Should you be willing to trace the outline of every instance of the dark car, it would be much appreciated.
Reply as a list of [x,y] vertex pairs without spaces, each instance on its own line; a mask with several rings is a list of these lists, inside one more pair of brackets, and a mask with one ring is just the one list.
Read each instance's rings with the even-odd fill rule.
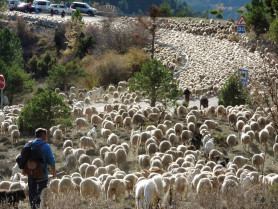
[[31,12],[29,13],[34,12],[35,12],[35,7],[33,7],[32,5],[31,10],[30,12],[28,8],[28,3],[21,3],[18,5],[17,6],[15,10],[17,11],[26,12],[24,13]]

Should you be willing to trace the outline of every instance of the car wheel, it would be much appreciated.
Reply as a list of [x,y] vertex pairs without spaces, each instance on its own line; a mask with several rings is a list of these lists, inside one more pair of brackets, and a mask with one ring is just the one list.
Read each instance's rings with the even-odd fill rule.
[[56,10],[55,9],[54,14],[59,14],[59,12],[60,11]]
[[88,12],[89,17],[90,16],[93,16],[92,12]]

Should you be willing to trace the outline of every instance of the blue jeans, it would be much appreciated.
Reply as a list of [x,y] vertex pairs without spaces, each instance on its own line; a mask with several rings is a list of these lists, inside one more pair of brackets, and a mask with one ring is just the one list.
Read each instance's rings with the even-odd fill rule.
[[42,179],[37,178],[28,178],[29,195],[29,199],[31,207],[31,209],[38,209],[40,206],[41,198],[40,200],[40,195],[42,190],[47,187],[48,179],[45,180],[40,182],[37,182],[37,181]]

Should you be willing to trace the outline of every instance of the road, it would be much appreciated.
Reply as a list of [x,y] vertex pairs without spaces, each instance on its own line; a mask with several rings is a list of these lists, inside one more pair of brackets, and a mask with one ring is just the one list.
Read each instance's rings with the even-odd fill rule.
[[[99,16],[97,15],[92,17],[85,14],[81,14],[83,15],[83,19],[85,23],[93,22],[97,21],[101,21],[106,19],[108,18],[103,16]],[[46,18],[51,17],[50,13],[45,13],[41,12],[40,14],[39,12],[39,15]],[[54,13],[53,18],[62,19],[61,15],[59,14],[55,14]],[[71,15],[67,15],[63,18],[66,19],[71,19]],[[33,13],[32,13],[34,15],[38,15]]]

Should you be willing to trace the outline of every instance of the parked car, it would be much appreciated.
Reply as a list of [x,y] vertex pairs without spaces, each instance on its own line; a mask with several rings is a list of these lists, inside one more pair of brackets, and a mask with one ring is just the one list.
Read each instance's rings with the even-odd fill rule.
[[9,10],[15,10],[18,4],[19,5],[21,2],[19,0],[9,0]]
[[35,12],[35,7],[33,6],[31,7],[31,11],[29,11],[28,6],[29,3],[20,3],[15,10],[18,11],[25,12],[25,13],[29,12],[30,13]]
[[73,9],[77,9],[77,8],[79,9],[81,13],[85,13],[89,15],[89,16],[93,16],[97,14],[97,9],[94,8],[89,6],[87,3],[77,2],[73,2],[70,7]]
[[49,11],[49,7],[51,3],[50,1],[44,0],[34,0],[33,2],[33,6],[38,9],[39,12],[44,11]]
[[66,7],[64,4],[52,4],[49,6],[49,10],[50,12],[52,8],[54,12],[54,14],[57,14],[62,13],[63,10],[66,14],[70,14],[70,15],[76,10],[74,9]]

